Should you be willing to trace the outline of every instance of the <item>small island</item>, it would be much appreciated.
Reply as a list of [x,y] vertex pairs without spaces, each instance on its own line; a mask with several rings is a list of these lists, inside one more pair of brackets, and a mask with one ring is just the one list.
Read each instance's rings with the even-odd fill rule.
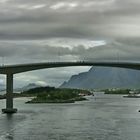
[[128,98],[140,98],[140,90],[139,89],[135,90],[137,89],[108,89],[104,90],[104,93],[106,94],[110,94],[114,95],[112,94],[117,95],[123,95],[123,97]]
[[[84,97],[87,96],[91,95],[94,96],[94,94],[88,90],[80,89],[74,89],[62,88],[58,88],[46,86],[47,87],[38,87],[30,89],[26,91],[22,91],[21,93],[13,93],[13,98],[28,97],[32,97],[32,100],[25,102],[28,103],[74,103],[76,101],[81,101],[88,100],[88,99]],[[2,94],[4,95],[0,95],[0,99],[6,99],[6,94]]]
[[32,100],[25,102],[28,103],[74,103],[76,101],[81,101],[88,100],[83,96],[88,95],[92,95],[92,93],[91,92],[87,90],[77,89],[69,89],[63,88],[47,87],[41,87],[37,88],[31,89],[27,91],[21,93],[22,95],[26,95],[30,96],[29,95],[33,96],[34,94],[34,98]]
[[103,93],[108,94],[112,94],[117,95],[115,94],[120,95],[125,95],[129,94],[130,89],[107,89],[103,91],[105,92]]

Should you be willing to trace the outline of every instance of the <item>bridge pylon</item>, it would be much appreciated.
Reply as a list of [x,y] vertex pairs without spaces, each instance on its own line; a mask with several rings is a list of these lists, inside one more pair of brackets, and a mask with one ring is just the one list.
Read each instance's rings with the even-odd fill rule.
[[1,112],[6,113],[16,113],[17,111],[17,109],[15,108],[13,108],[13,74],[11,73],[9,73],[5,76],[7,76],[6,79],[6,108],[1,110],[3,111]]

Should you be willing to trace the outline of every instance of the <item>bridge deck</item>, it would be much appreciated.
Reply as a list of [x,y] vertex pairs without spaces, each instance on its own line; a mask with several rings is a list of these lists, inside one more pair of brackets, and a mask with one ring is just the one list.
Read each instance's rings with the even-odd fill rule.
[[84,61],[80,61],[78,62],[54,62],[38,63],[33,63],[25,64],[9,65],[1,66],[0,69],[0,73],[3,74],[7,74],[11,73],[13,74],[29,71],[41,69],[50,68],[61,67],[78,66],[95,66],[112,67],[117,67],[133,69],[140,70],[140,63],[132,62],[94,62]]

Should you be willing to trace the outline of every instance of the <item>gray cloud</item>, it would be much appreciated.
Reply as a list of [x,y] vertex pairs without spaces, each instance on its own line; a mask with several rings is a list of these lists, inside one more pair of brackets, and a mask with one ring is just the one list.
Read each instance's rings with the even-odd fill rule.
[[[74,1],[70,0],[66,1],[59,1],[55,0],[51,1],[47,0],[48,1],[35,1],[31,0],[26,2],[13,0],[10,0],[0,5],[1,10],[0,11],[0,39],[21,39],[19,40],[26,39],[43,39],[51,37],[71,37],[76,38],[74,37],[87,38],[96,38],[119,37],[124,37],[126,36],[131,37],[131,32],[133,36],[140,36],[139,32],[135,33],[139,28],[139,6],[140,4],[138,0],[123,0],[125,1],[117,0],[103,0],[99,1],[95,0],[80,0]],[[125,32],[121,32],[124,28]],[[51,8],[55,6],[57,8]]]
[[[30,0],[26,1],[20,0],[1,0],[0,3],[0,58],[4,57],[4,63],[1,59],[1,63],[9,64],[22,63],[38,62],[51,61],[90,60],[103,61],[101,60],[128,61],[139,61],[140,43],[139,37],[140,37],[140,18],[140,1],[138,0],[75,0],[77,1],[69,0],[66,1],[62,0]],[[48,73],[42,72],[42,74],[34,73],[29,73],[27,82],[26,80],[27,78],[25,74],[21,74],[22,78],[17,78],[18,82],[22,79],[22,83],[34,81],[47,81],[43,78],[49,77],[48,84],[56,83],[57,84],[70,76],[67,76],[79,71],[81,68],[77,69],[72,72],[72,69],[70,74],[64,72],[65,69],[58,70],[60,73],[60,77],[57,76],[54,71],[49,70]],[[91,41],[97,41],[101,42],[105,42],[95,46],[96,42]],[[57,82],[52,77],[54,76]]]

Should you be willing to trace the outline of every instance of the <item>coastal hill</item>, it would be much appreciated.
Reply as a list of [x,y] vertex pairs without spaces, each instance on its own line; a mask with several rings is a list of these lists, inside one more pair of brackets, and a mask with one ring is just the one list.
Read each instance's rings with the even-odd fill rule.
[[[29,84],[22,87],[16,88],[14,88],[14,92],[19,93],[23,91],[27,91],[27,90],[39,87],[43,87],[42,86],[35,83],[29,83]],[[5,92],[6,88],[6,85],[4,85],[0,84],[0,94],[5,94],[6,90]]]
[[29,83],[29,84],[21,88],[20,87],[20,91],[27,91],[27,90],[39,87],[40,87],[42,86],[35,83]]
[[105,67],[93,67],[87,72],[80,73],[77,75],[73,75],[66,83],[66,81],[59,87],[64,88],[82,88],[99,89],[116,88],[140,88],[140,71],[138,70],[134,70],[121,68]]

